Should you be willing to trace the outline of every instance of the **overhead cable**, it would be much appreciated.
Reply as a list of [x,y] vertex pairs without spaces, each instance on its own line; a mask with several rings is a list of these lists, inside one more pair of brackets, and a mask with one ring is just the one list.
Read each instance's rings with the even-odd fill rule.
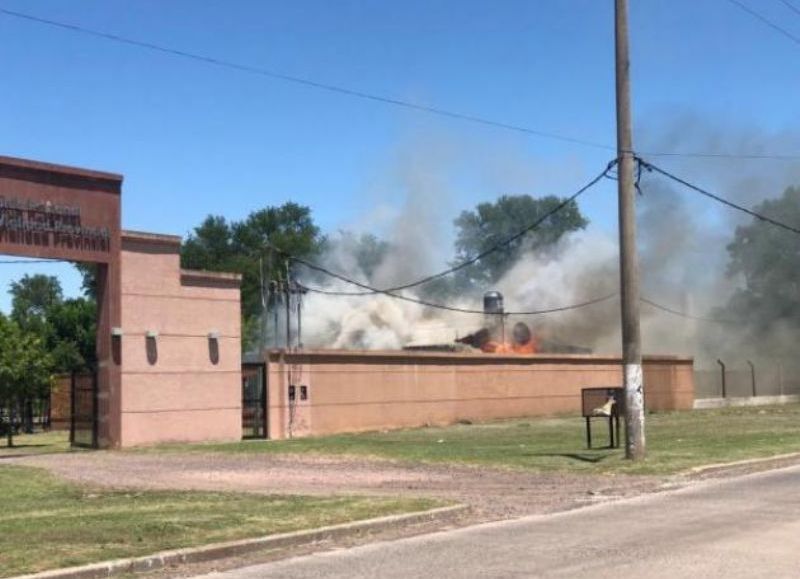
[[681,317],[693,320],[716,323],[723,324],[735,324],[742,323],[731,320],[713,318],[691,315],[669,307],[660,304],[643,297],[639,300],[645,304],[670,314]]
[[[377,102],[448,118],[511,131],[537,137],[559,141],[601,150],[617,151],[615,146],[511,123],[494,120],[481,116],[453,111],[448,109],[411,102],[397,98],[295,76],[260,67],[236,62],[220,58],[170,47],[150,42],[38,16],[5,8],[0,8],[0,14],[105,40],[232,70],[267,77],[273,79],[361,99]],[[653,157],[657,156],[711,158],[793,160],[800,159],[800,154],[787,154],[676,152],[647,151],[640,153]]]
[[72,263],[67,260],[59,259],[12,259],[10,260],[0,260],[0,265],[23,264],[33,264],[56,263]]
[[513,131],[530,135],[594,148],[615,151],[613,146],[504,122],[496,121],[475,115],[457,112],[433,106],[424,105],[392,97],[384,96],[338,85],[329,84],[268,69],[183,50],[96,30],[81,26],[36,16],[26,13],[0,8],[0,14],[67,30],[115,42],[129,45],[200,62],[220,67],[263,76],[274,79],[358,98],[396,106],[436,115]]
[[[567,311],[581,308],[603,302],[617,296],[618,291],[604,296],[583,302],[568,305],[549,309],[530,311],[507,311],[502,314],[508,316],[539,315]],[[713,318],[691,315],[658,303],[641,296],[640,301],[645,304],[670,314],[685,318],[699,321],[723,324],[735,324],[740,322],[723,319]],[[396,298],[426,306],[466,314],[486,314],[486,311],[453,307],[392,294],[383,294]],[[384,292],[364,292],[357,294],[349,292],[338,292],[305,285],[300,286],[310,292],[324,295],[345,297],[374,295]]]
[[798,15],[800,15],[800,8],[799,8],[791,2],[788,0],[778,0],[781,2],[788,8],[792,11]]
[[800,228],[792,226],[749,209],[743,206],[719,196],[671,173],[640,158],[636,160],[647,170],[658,173],[698,193],[714,200],[729,207],[747,214],[755,218],[796,234],[800,234]]
[[[311,269],[364,289],[370,290],[357,295],[365,296],[377,294],[404,301],[436,309],[467,314],[486,315],[485,310],[462,308],[445,304],[441,304],[390,292],[385,290],[381,290],[351,279],[299,258],[293,258],[294,261]],[[566,311],[582,308],[609,300],[617,295],[617,291],[597,298],[578,303],[538,310],[522,311],[507,311],[502,314],[506,316],[540,315]],[[303,288],[311,292],[332,295],[320,288],[302,285]]]
[[754,10],[740,0],[726,0],[730,3],[737,7],[762,23],[790,40],[796,44],[800,45],[800,38],[781,26],[772,21],[760,13]]
[[690,158],[717,159],[754,160],[774,160],[789,161],[800,160],[800,153],[781,154],[763,153],[741,153],[709,152],[662,152],[642,151],[638,153],[650,157],[667,157]]
[[361,292],[338,292],[342,295],[367,295],[376,293],[395,292],[419,286],[444,277],[467,267],[477,262],[487,256],[506,247],[542,225],[551,217],[562,210],[605,177],[607,177],[612,168],[618,163],[616,159],[609,162],[604,170],[592,179],[577,191],[518,232],[503,240],[494,244],[477,255],[443,271],[422,278],[415,281],[387,288],[379,289],[369,288],[369,291]]

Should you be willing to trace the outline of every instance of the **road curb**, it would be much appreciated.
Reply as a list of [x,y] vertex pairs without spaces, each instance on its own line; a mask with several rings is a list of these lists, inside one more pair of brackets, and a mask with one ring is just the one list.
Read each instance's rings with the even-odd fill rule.
[[456,505],[417,512],[370,519],[313,529],[195,547],[163,551],[147,556],[115,560],[18,576],[9,579],[94,579],[110,577],[127,573],[136,573],[155,570],[168,566],[191,563],[207,562],[252,553],[258,551],[307,545],[324,540],[336,539],[358,535],[363,533],[388,530],[408,525],[434,521],[439,522],[449,522],[470,509],[467,505]]
[[800,452],[795,452],[765,457],[749,459],[725,463],[718,463],[694,467],[680,473],[680,475],[687,476],[700,476],[712,474],[723,474],[743,468],[750,467],[764,467],[764,469],[779,468],[800,460]]

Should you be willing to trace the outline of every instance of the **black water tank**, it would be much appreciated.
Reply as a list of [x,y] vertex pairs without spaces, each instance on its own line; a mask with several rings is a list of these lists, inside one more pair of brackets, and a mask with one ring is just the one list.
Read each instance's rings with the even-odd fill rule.
[[490,291],[485,293],[483,299],[484,313],[489,314],[501,314],[504,312],[503,295],[497,291]]

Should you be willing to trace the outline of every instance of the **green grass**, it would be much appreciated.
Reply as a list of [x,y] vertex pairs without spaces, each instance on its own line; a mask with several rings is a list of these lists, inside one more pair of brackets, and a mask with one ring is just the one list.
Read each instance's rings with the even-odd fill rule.
[[70,448],[68,431],[52,431],[48,432],[40,432],[33,434],[20,434],[13,437],[14,446],[10,448],[6,446],[6,436],[0,437],[0,459],[11,456],[19,456],[35,454],[44,454],[80,451],[82,449],[74,449]]
[[92,489],[60,481],[42,470],[25,467],[0,465],[0,494],[3,498],[0,520],[0,577],[8,576],[117,558],[149,554],[162,550],[278,533],[430,508],[442,504],[431,500],[352,497],[312,497],[196,492],[129,492]]
[[[252,453],[302,453],[366,456],[416,462],[459,463],[549,471],[555,470],[594,473],[664,474],[677,472],[696,466],[800,451],[800,404],[782,406],[660,413],[647,415],[648,458],[639,464],[626,461],[621,450],[586,450],[584,422],[580,417],[542,418],[384,432],[375,432],[281,441],[246,441],[238,443],[157,447],[156,452],[202,451]],[[594,429],[596,444],[606,444],[606,429],[601,421],[596,421]]]

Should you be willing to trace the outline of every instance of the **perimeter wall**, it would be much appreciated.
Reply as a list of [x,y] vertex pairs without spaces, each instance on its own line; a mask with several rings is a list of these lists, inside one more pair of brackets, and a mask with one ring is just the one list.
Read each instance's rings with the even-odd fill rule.
[[121,335],[114,338],[114,355],[122,366],[121,435],[118,445],[123,447],[166,442],[232,441],[241,439],[241,418],[240,276],[231,274],[182,270],[180,266],[180,237],[126,231],[122,233]]
[[[269,408],[269,438],[281,438],[454,423],[459,420],[479,421],[493,419],[580,412],[580,389],[593,386],[621,386],[621,361],[618,357],[593,355],[519,355],[455,354],[388,352],[318,351],[289,352],[271,351],[266,353]],[[658,411],[691,409],[694,401],[693,359],[667,356],[644,357],[645,407]]]

